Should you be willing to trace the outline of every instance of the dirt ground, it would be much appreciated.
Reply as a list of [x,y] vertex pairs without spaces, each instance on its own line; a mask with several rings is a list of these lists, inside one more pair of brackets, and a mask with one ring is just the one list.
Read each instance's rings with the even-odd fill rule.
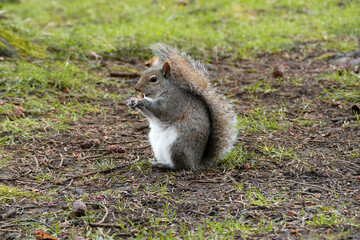
[[[14,201],[10,200],[0,207],[1,214],[16,208],[16,214],[10,218],[0,220],[0,239],[24,239],[34,235],[35,230],[43,228],[50,235],[57,233],[58,239],[86,239],[87,234],[96,230],[111,235],[116,233],[116,239],[136,237],[147,232],[160,232],[181,238],[182,229],[192,229],[196,234],[201,224],[204,237],[209,238],[221,229],[213,230],[210,223],[241,219],[250,230],[246,233],[234,229],[230,238],[266,239],[317,238],[336,236],[349,239],[359,239],[360,231],[359,226],[360,196],[359,190],[360,160],[356,155],[359,150],[360,135],[359,124],[351,123],[345,126],[343,120],[353,115],[348,104],[324,99],[321,93],[334,83],[322,76],[335,71],[326,60],[319,58],[324,52],[311,51],[303,52],[302,48],[295,48],[290,51],[276,54],[259,54],[256,59],[235,62],[212,60],[209,65],[210,74],[220,91],[228,93],[240,118],[250,118],[253,109],[265,109],[266,113],[276,112],[282,109],[283,113],[277,120],[278,124],[286,123],[286,129],[265,128],[259,131],[240,130],[238,138],[245,160],[230,167],[225,162],[201,172],[175,171],[154,168],[146,161],[153,156],[147,138],[148,122],[134,111],[128,110],[124,102],[98,101],[99,109],[107,110],[107,114],[100,112],[86,115],[71,125],[71,130],[60,133],[44,129],[45,138],[28,140],[16,139],[17,143],[4,149],[7,153],[15,153],[7,172],[0,173],[0,183],[45,195],[45,199],[31,200],[26,198]],[[103,59],[97,71],[107,77],[113,65],[124,65],[140,71],[144,69],[141,61],[136,59],[130,63],[115,60]],[[125,95],[134,87],[137,79],[127,79],[121,89],[107,84],[98,87]],[[73,202],[80,199],[87,205],[87,216],[82,218],[73,216],[72,209]],[[276,91],[250,91],[261,80]],[[275,78],[271,72],[277,64],[283,68],[284,78]],[[269,146],[281,149],[291,150],[288,155],[269,150]],[[325,216],[325,221],[317,226],[315,221],[322,221],[320,216]],[[307,120],[307,125],[298,123]],[[332,224],[325,222],[334,220]]]

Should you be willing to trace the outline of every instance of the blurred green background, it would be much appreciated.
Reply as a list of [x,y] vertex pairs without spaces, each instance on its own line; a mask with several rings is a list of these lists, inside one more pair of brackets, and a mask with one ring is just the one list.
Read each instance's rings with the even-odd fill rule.
[[245,0],[241,1],[217,0],[191,0],[187,1],[169,0],[165,1],[123,0],[55,0],[50,1],[36,0],[8,1],[2,4],[2,13],[8,19],[0,19],[1,24],[5,30],[9,30],[42,47],[50,47],[66,54],[85,54],[89,52],[122,51],[122,54],[132,55],[139,54],[152,42],[164,42],[181,47],[185,50],[204,55],[215,54],[237,57],[249,56],[260,51],[274,52],[288,48],[295,44],[306,42],[324,42],[326,48],[341,50],[352,49],[358,42],[360,21],[359,14],[360,2],[347,0],[326,0],[322,1],[300,0]]

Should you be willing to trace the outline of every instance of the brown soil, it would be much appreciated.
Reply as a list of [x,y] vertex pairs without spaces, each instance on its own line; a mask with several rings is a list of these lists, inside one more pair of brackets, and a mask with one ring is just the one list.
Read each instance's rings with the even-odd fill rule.
[[[355,239],[360,233],[360,228],[343,223],[322,227],[306,225],[324,206],[333,207],[333,214],[350,219],[358,219],[360,208],[359,178],[360,174],[360,159],[351,157],[359,151],[360,133],[358,123],[345,127],[340,118],[352,116],[350,108],[345,102],[335,103],[324,101],[320,93],[332,83],[320,76],[333,72],[332,67],[324,60],[315,59],[324,52],[308,51],[304,57],[301,48],[278,54],[263,54],[252,60],[245,60],[236,63],[213,61],[210,65],[210,73],[221,91],[228,91],[233,100],[236,111],[240,117],[247,117],[255,107],[266,107],[267,113],[286,105],[284,119],[278,119],[290,123],[288,130],[268,130],[240,134],[238,140],[249,160],[231,168],[221,163],[202,172],[175,171],[153,168],[146,160],[153,157],[147,138],[148,122],[138,114],[128,110],[124,103],[105,100],[98,102],[100,109],[106,109],[108,114],[96,113],[87,115],[72,124],[71,130],[59,133],[43,129],[45,138],[27,140],[17,139],[17,144],[5,147],[4,151],[13,154],[12,163],[6,172],[0,173],[0,183],[26,190],[39,192],[45,196],[52,196],[52,200],[10,200],[0,207],[0,215],[12,208],[16,209],[15,217],[0,221],[0,239],[24,238],[33,234],[31,224],[54,226],[57,221],[60,229],[59,239],[71,239],[75,236],[85,236],[86,230],[101,228],[110,235],[116,233],[118,238],[135,237],[142,229],[167,233],[171,230],[176,237],[183,227],[193,227],[195,232],[198,224],[206,224],[206,219],[222,222],[231,216],[236,220],[242,217],[249,226],[257,226],[261,220],[264,225],[272,221],[274,226],[267,231],[250,233],[248,238],[288,239],[332,234],[337,235],[345,231]],[[272,157],[264,153],[263,148],[272,144],[288,150],[292,148],[298,159]],[[84,220],[71,214],[71,204],[82,197],[87,206],[90,225],[85,224]],[[260,79],[268,83],[275,92],[248,93],[243,87],[256,84]],[[256,187],[270,204],[259,204],[250,201],[246,194]],[[102,88],[128,96],[137,79],[126,81],[126,87],[117,89],[109,85]],[[170,224],[160,222],[158,227],[149,221],[150,216],[162,218],[166,207],[169,215],[176,212]],[[107,74],[111,65],[124,63],[107,60],[98,71]],[[271,72],[277,64],[282,68],[284,78],[275,78]],[[99,170],[98,162],[112,162],[111,170]],[[238,191],[234,187],[235,183],[242,183],[244,188]],[[42,172],[46,178],[40,181],[34,178]],[[295,85],[292,80],[302,78],[302,85]],[[138,60],[131,68],[143,69]],[[298,124],[299,120],[313,121],[307,125]],[[119,227],[119,217],[123,220],[125,230]],[[241,232],[235,232],[234,238],[241,238]],[[160,194],[159,185],[164,186],[164,193]],[[204,228],[205,235],[210,229]],[[253,194],[254,200],[260,199]]]

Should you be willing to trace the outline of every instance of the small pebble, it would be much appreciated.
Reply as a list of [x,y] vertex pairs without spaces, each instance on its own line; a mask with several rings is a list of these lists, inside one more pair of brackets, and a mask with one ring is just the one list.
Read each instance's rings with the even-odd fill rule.
[[73,212],[75,216],[80,217],[80,216],[84,216],[86,211],[86,204],[83,202],[79,200],[73,203],[73,208],[72,212]]

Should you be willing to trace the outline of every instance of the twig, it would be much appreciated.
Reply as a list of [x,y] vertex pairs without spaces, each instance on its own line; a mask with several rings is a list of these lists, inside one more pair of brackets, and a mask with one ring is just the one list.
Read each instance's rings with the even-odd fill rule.
[[134,59],[127,59],[123,57],[117,56],[113,56],[109,54],[102,54],[103,57],[110,59],[121,61],[127,63],[131,63],[129,64],[133,63]]
[[71,179],[70,183],[66,186],[61,189],[60,192],[61,192],[70,187],[73,182],[73,179]]
[[109,75],[111,77],[128,77],[132,78],[132,77],[136,78],[134,77],[139,77],[140,75],[140,73],[136,72],[110,72]]
[[3,180],[14,180],[19,179],[17,177],[7,176],[0,176],[0,181]]
[[[119,228],[123,229],[124,227],[121,225],[117,224],[101,223],[102,224],[96,223],[89,223],[88,225],[91,227],[98,227],[115,228]],[[137,230],[134,230],[130,232],[117,232],[116,234],[117,236],[128,237],[135,236],[139,233],[138,232]]]
[[13,222],[22,222],[25,224],[13,223],[9,224],[0,226],[0,229],[7,228],[7,227],[22,226],[31,224],[31,222],[35,222],[37,223],[45,226],[54,232],[56,232],[54,228],[53,228],[47,224],[37,220],[33,219],[29,219],[19,220],[18,219]]
[[320,186],[307,183],[300,182],[292,180],[285,179],[281,179],[269,178],[276,181],[284,181],[291,182],[297,184],[309,186],[322,189],[326,191],[329,191],[333,193],[337,193],[336,192],[330,189]]
[[151,145],[145,145],[143,146],[129,147],[127,148],[134,149],[145,149],[151,147]]
[[339,160],[339,161],[347,163],[356,167],[360,169],[360,166],[356,164],[349,161],[341,160]]
[[124,144],[133,143],[137,141],[135,140],[121,141],[117,142],[113,142],[105,140],[106,143],[109,144],[115,145],[116,144]]
[[346,121],[355,120],[358,118],[355,116],[352,116],[348,117],[343,117],[335,118],[331,119],[331,121],[336,123],[339,124],[344,122]]
[[105,214],[102,219],[98,222],[96,222],[100,224],[104,222],[107,217],[109,212],[107,207],[103,204],[100,205],[105,209],[105,212],[106,210]]
[[84,174],[74,176],[66,178],[66,179],[62,181],[62,183],[67,182],[67,181],[79,178],[86,177],[91,175],[100,174],[109,173],[118,169],[120,169],[131,165],[137,162],[138,161],[132,161],[134,162],[127,163],[117,166],[113,168],[111,168],[104,170],[91,172]]
[[208,215],[206,214],[202,213],[198,211],[192,210],[189,211],[191,212],[198,215],[204,216]]
[[10,217],[16,214],[16,209],[12,208],[13,209],[10,209],[6,212],[4,214],[0,215],[0,219],[5,219]]
[[230,98],[235,98],[233,97],[239,96],[247,92],[243,90],[237,92],[236,93],[230,94]]
[[33,157],[36,163],[36,171],[34,172],[38,172],[39,166],[38,160],[37,159],[35,155],[33,155]]
[[62,165],[64,161],[64,158],[62,154],[60,153],[61,160],[58,166],[59,169]]
[[[91,227],[108,227],[119,228],[123,228],[123,226],[118,224],[106,223],[89,223],[88,225]],[[129,236],[133,234],[129,233],[124,233],[123,232],[124,236]]]
[[[103,217],[99,222],[91,223],[85,223],[91,227],[104,227],[104,224],[103,223],[107,217],[109,213],[108,208],[103,204],[93,204],[93,203],[90,205],[98,205],[102,207],[106,211],[104,216]],[[121,227],[119,224],[119,226],[117,225],[112,227]]]
[[91,158],[98,158],[104,156],[104,154],[100,154],[96,155],[92,155],[83,157],[81,157],[81,160],[85,160]]

